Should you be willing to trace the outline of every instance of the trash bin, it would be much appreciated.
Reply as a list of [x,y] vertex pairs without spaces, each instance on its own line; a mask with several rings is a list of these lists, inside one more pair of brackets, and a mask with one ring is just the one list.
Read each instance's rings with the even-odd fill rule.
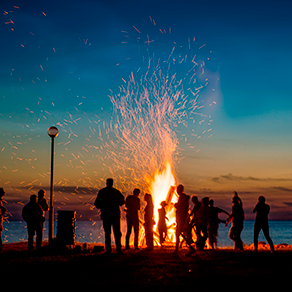
[[75,211],[58,211],[58,215],[57,234],[57,240],[59,244],[64,245],[74,245],[75,243]]

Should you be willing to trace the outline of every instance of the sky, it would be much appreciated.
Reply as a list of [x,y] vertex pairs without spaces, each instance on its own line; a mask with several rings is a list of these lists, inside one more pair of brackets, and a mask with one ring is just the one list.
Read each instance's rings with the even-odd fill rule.
[[[114,106],[109,96],[112,92],[117,93],[131,74],[147,64],[145,49],[149,44],[157,59],[169,57],[173,45],[192,43],[192,53],[205,62],[205,71],[209,84],[200,94],[199,99],[206,104],[204,111],[206,121],[189,126],[175,133],[179,142],[179,162],[173,166],[177,182],[184,184],[186,193],[190,195],[197,194],[200,198],[207,196],[215,200],[215,204],[230,211],[232,194],[235,189],[242,198],[247,219],[254,219],[252,211],[259,195],[264,195],[271,208],[270,219],[292,220],[291,136],[292,118],[292,90],[290,83],[292,63],[291,18],[290,13],[292,6],[291,1],[166,1],[56,1],[1,1],[0,8],[1,59],[0,74],[0,186],[6,190],[5,200],[12,219],[19,219],[21,207],[28,201],[29,195],[41,188],[48,190],[50,181],[50,140],[46,130],[53,125],[59,128],[60,133],[55,142],[55,203],[58,208],[76,208],[79,218],[94,220],[97,215],[92,206],[96,193],[110,174],[109,162],[104,154],[106,130],[113,116]],[[151,44],[141,41],[146,35],[150,36]],[[203,130],[211,130],[202,136]]]

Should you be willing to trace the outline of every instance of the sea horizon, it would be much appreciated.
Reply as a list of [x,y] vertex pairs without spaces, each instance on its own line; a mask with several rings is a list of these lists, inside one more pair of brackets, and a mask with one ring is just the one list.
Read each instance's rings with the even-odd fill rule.
[[[104,244],[104,233],[101,220],[93,221],[79,220],[75,222],[75,242],[84,243],[89,243]],[[292,220],[270,220],[269,223],[270,231],[270,235],[275,245],[280,244],[285,244],[292,245]],[[8,222],[6,220],[3,224],[3,231],[2,236],[4,244],[27,241],[27,235],[26,222],[17,220],[12,220]],[[220,224],[218,232],[218,247],[233,247],[234,243],[228,236],[230,225],[226,227],[222,224]],[[248,246],[253,243],[253,230],[254,220],[244,220],[244,228],[242,232],[241,237],[245,245]],[[122,219],[121,222],[122,244],[124,246],[126,230],[126,222]],[[48,221],[46,221],[44,226],[43,237],[44,242],[48,240]],[[259,233],[259,242],[267,242],[262,232]],[[55,220],[54,229],[54,236],[57,236],[58,222]],[[112,242],[114,245],[114,239],[112,234]]]

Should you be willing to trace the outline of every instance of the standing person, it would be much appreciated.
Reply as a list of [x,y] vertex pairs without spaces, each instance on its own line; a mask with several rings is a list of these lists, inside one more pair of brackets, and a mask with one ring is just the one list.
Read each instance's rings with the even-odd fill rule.
[[[38,198],[37,203],[40,205],[44,212],[47,212],[49,208],[47,201],[45,197],[45,190],[42,189],[38,191]],[[41,225],[42,230],[42,234],[43,234],[43,230],[45,219],[45,214],[42,218]]]
[[209,231],[208,229],[209,235],[209,242],[211,246],[212,250],[214,247],[217,248],[217,239],[219,224],[222,223],[226,223],[226,221],[220,220],[218,216],[219,213],[223,213],[229,216],[230,214],[226,211],[218,207],[214,207],[214,201],[211,199],[209,202],[209,204],[211,212],[211,217],[209,225]]
[[140,189],[136,188],[135,188],[133,192],[133,195],[129,195],[126,199],[126,210],[127,224],[126,245],[126,249],[130,249],[129,242],[130,237],[132,229],[133,227],[134,229],[134,246],[137,251],[139,249],[138,245],[139,233],[139,219],[138,212],[140,209],[140,198],[139,200]]
[[243,250],[243,243],[241,239],[241,233],[243,229],[244,215],[244,211],[242,206],[242,202],[237,193],[235,191],[232,199],[232,203],[233,203],[232,207],[232,211],[227,220],[226,227],[232,220],[232,225],[230,229],[229,234],[230,239],[234,241],[235,243],[235,250]]
[[2,234],[3,228],[3,216],[6,211],[7,211],[5,207],[3,205],[3,199],[2,199],[5,194],[5,192],[3,188],[0,188],[0,252],[3,248]]
[[257,204],[253,210],[253,213],[256,213],[256,217],[254,227],[254,250],[257,251],[258,249],[258,236],[261,228],[263,232],[265,237],[269,244],[271,251],[274,252],[274,245],[271,238],[270,239],[269,231],[268,216],[270,209],[269,205],[266,204],[265,201],[266,200],[264,196],[260,196],[258,199],[258,203]]
[[45,190],[42,189],[38,191],[38,198],[37,202],[42,208],[44,212],[48,211],[49,209],[49,207],[47,201],[45,197],[45,192],[46,194]]
[[192,235],[192,230],[194,227],[196,237],[196,241],[197,240],[199,236],[197,232],[198,227],[197,229],[198,210],[199,210],[201,206],[201,202],[199,202],[198,197],[195,195],[194,194],[191,198],[193,204],[193,208],[190,214],[190,218],[192,218],[187,228],[187,229],[188,238],[193,242]]
[[108,178],[106,182],[106,187],[99,191],[94,204],[97,209],[100,209],[101,213],[101,218],[103,221],[103,226],[105,234],[105,242],[106,252],[110,254],[112,252],[111,243],[111,228],[113,228],[114,237],[115,237],[116,250],[118,254],[122,254],[121,247],[121,238],[120,215],[120,208],[124,203],[124,197],[120,191],[113,187],[113,178]]
[[147,204],[145,208],[144,218],[145,226],[145,233],[147,249],[152,250],[153,250],[153,227],[155,223],[153,216],[154,208],[152,197],[149,193],[146,193],[144,197],[144,201],[145,200]]
[[197,231],[197,240],[196,245],[199,250],[203,250],[205,246],[206,242],[208,238],[208,229],[211,217],[211,210],[209,206],[209,199],[208,197],[204,197],[201,202],[201,206],[197,212],[196,221]]
[[166,220],[168,220],[168,218],[166,216],[166,212],[165,208],[167,204],[166,205],[166,201],[163,201],[160,203],[161,207],[162,208],[158,209],[159,220],[158,221],[158,229],[160,241],[160,245],[162,246],[163,242],[164,242],[167,235],[167,231]]
[[176,221],[177,225],[176,230],[176,242],[175,253],[178,252],[179,245],[180,241],[179,239],[181,234],[183,236],[190,248],[191,252],[195,251],[190,242],[185,234],[186,234],[186,226],[188,225],[189,213],[188,215],[189,209],[189,202],[190,196],[185,194],[184,191],[184,186],[180,184],[177,188],[177,193],[179,197],[178,201],[175,205],[176,211]]
[[37,249],[41,247],[42,241],[42,219],[44,215],[42,214],[44,213],[41,207],[37,202],[37,196],[35,195],[31,195],[30,198],[30,202],[25,205],[22,210],[22,215],[23,219],[27,222],[28,238],[28,250],[31,251],[33,250],[33,238],[36,232],[37,237],[36,240],[36,247]]

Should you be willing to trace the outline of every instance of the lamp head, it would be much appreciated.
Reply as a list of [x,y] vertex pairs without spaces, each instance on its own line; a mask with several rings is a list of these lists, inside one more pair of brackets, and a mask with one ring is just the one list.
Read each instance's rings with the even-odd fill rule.
[[51,126],[53,127],[48,128],[47,132],[50,137],[53,138],[57,137],[59,133],[58,128],[55,127],[55,126]]

